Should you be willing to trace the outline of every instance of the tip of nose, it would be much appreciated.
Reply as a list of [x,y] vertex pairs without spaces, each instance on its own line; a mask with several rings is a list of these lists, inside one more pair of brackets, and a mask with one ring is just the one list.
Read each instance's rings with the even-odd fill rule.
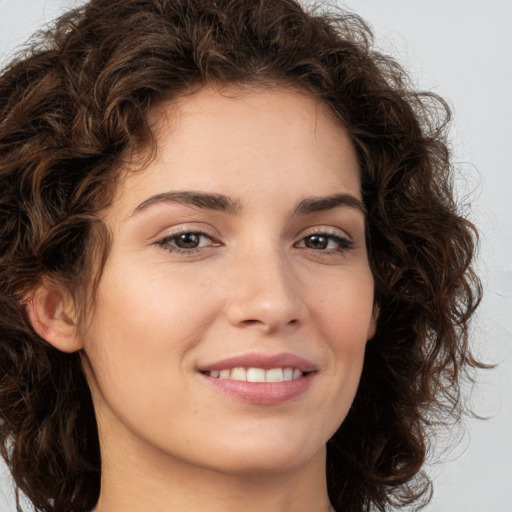
[[266,333],[274,332],[283,328],[288,328],[300,325],[307,315],[307,309],[304,302],[294,293],[278,293],[273,287],[267,287],[264,291],[265,293],[252,290],[252,293],[246,293],[231,298],[225,305],[225,314],[229,322],[233,325],[238,327],[258,329]]

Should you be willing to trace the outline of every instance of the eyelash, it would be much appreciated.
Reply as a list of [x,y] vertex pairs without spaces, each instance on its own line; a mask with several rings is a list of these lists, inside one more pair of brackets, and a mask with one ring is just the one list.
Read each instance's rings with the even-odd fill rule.
[[[318,237],[327,239],[328,244],[333,240],[337,246],[336,248],[324,249],[319,249],[309,248],[314,251],[320,253],[325,253],[329,254],[334,253],[343,253],[348,251],[352,249],[354,245],[352,240],[345,236],[340,235],[339,231],[333,232],[319,230],[310,233],[303,237],[299,242],[295,244],[296,246],[300,243],[304,242],[307,238]],[[303,247],[307,249],[308,247]]]
[[[166,236],[154,243],[170,253],[186,256],[195,254],[210,247],[217,247],[223,245],[219,242],[216,242],[213,236],[203,231],[186,230]],[[327,255],[335,253],[342,253],[350,251],[353,247],[353,241],[347,237],[339,235],[339,232],[330,232],[319,230],[310,233],[302,237],[294,246],[303,249],[308,249],[318,254],[323,253]],[[176,242],[179,237],[185,235],[193,235],[200,238],[207,238],[212,242],[205,246],[182,248],[175,245],[171,245],[172,242]],[[299,245],[314,237],[318,237],[327,239],[327,244],[334,242],[337,248],[331,248],[317,249],[310,247]]]
[[175,245],[171,245],[170,246],[171,242],[176,242],[179,237],[185,235],[194,235],[200,238],[205,237],[212,241],[212,244],[214,247],[222,245],[220,242],[215,242],[213,237],[209,234],[205,232],[201,231],[193,230],[185,230],[166,236],[154,243],[162,248],[167,251],[176,254],[191,255],[196,253],[204,249],[206,247],[202,247],[180,248]]

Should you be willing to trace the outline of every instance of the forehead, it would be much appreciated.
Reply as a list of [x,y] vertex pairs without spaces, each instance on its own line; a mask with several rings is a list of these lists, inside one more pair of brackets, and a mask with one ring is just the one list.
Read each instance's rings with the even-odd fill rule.
[[151,129],[156,138],[160,151],[164,148],[167,141],[193,144],[197,146],[206,140],[216,136],[217,142],[225,141],[219,148],[230,143],[235,147],[237,140],[246,140],[252,136],[260,138],[262,127],[266,127],[266,132],[271,135],[272,129],[280,131],[280,137],[291,137],[300,142],[299,135],[308,132],[312,135],[311,143],[315,138],[332,141],[333,134],[335,139],[334,144],[351,145],[347,131],[341,119],[329,104],[305,90],[292,86],[275,84],[266,86],[249,84],[241,85],[223,84],[199,86],[170,100],[161,102],[151,109],[148,116]]
[[218,191],[235,196],[268,188],[280,181],[288,182],[290,191],[300,188],[319,188],[318,195],[326,195],[341,187],[355,195],[360,195],[359,167],[355,151],[347,132],[326,104],[304,92],[286,88],[205,87],[198,91],[161,104],[151,112],[150,121],[157,144],[156,152],[149,165],[141,168],[135,160],[120,181],[119,192],[126,197],[126,192],[161,192],[165,189]]

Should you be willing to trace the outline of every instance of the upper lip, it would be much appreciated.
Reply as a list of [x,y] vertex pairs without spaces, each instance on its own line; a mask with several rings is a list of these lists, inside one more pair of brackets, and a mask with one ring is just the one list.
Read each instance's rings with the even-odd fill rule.
[[317,369],[316,365],[312,362],[304,358],[291,353],[283,353],[272,355],[254,353],[250,353],[223,359],[199,368],[200,372],[210,372],[215,370],[219,371],[225,369],[230,369],[238,367],[270,369],[273,368],[285,368],[290,367],[294,369],[298,369],[306,373],[314,371]]

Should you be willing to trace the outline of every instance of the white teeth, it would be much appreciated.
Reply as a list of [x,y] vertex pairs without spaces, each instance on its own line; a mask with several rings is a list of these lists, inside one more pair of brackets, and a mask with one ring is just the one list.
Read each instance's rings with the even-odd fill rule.
[[247,371],[247,381],[250,382],[266,382],[265,377],[265,370],[260,368],[248,368]]
[[283,377],[283,372],[282,368],[274,368],[266,371],[266,373],[265,378],[266,382],[281,382],[284,380]]
[[251,368],[236,367],[232,369],[214,370],[209,373],[210,377],[216,378],[227,379],[260,383],[269,382],[280,382],[294,380],[303,376],[303,372],[301,370],[288,367],[284,368],[273,368],[266,370],[262,368],[251,367]]
[[246,381],[247,379],[247,372],[245,368],[238,367],[232,369],[230,379],[235,380]]

